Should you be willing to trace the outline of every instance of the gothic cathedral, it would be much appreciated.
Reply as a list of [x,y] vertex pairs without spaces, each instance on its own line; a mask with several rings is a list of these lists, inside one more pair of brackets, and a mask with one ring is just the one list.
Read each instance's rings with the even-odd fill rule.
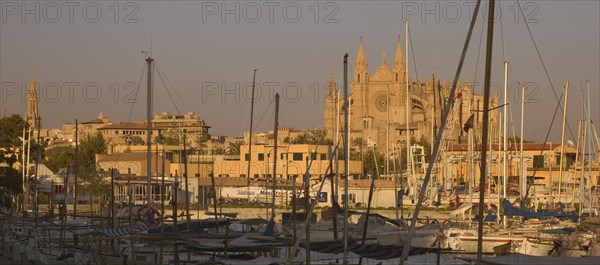
[[[451,88],[451,82],[441,81],[432,74],[430,78],[425,80],[415,79],[406,73],[406,63],[399,40],[391,68],[387,65],[385,53],[381,63],[372,75],[369,72],[362,39],[356,57],[349,95],[350,107],[349,115],[350,139],[362,138],[362,142],[369,147],[376,147],[380,150],[399,148],[406,140],[408,135],[417,140],[424,136],[430,142],[439,128],[444,105],[447,103]],[[452,106],[446,127],[451,132],[444,138],[453,143],[466,143],[467,139],[463,126],[470,116],[474,115],[476,135],[480,130],[482,116],[479,110],[483,108],[483,96],[474,94],[470,86],[458,83],[455,97],[452,101]],[[341,92],[343,88],[337,87],[332,75],[329,82],[328,93],[325,100],[324,125],[330,139],[342,139],[344,117],[343,112],[344,100]],[[492,111],[490,115],[490,127],[491,137],[498,137],[498,118],[497,111]],[[497,93],[495,99],[490,100],[490,109],[496,107],[498,100]]]

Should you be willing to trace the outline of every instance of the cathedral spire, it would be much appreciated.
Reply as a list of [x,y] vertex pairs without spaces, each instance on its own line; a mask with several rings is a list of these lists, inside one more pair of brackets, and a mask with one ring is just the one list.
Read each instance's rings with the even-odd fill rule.
[[36,86],[35,79],[32,73],[32,77],[28,94],[28,103],[27,108],[26,119],[31,128],[38,128],[38,126],[41,126],[41,122],[39,118],[39,106],[38,108],[39,101]]
[[394,67],[399,66],[403,66],[404,62],[403,53],[400,42],[400,38],[399,36],[398,40],[394,59],[393,64]]
[[361,38],[359,48],[356,59],[356,65],[366,65],[367,63],[364,52],[364,48],[363,44],[362,37]]
[[368,77],[368,65],[365,56],[364,51],[364,47],[362,39],[362,35],[361,37],[360,44],[355,63],[355,70],[354,68],[355,76],[354,81],[358,83],[362,83],[367,81]]
[[35,85],[35,79],[33,73],[31,79],[30,83],[29,94],[28,96],[30,97],[34,97],[37,98],[37,91]]
[[328,97],[334,97],[336,94],[336,85],[334,79],[333,73],[331,73],[330,76],[329,84],[328,89]]
[[395,82],[401,82],[404,78],[405,80],[405,64],[402,50],[400,41],[400,37],[399,35],[398,39],[395,55],[393,62],[392,69],[393,72],[395,77],[394,78]]

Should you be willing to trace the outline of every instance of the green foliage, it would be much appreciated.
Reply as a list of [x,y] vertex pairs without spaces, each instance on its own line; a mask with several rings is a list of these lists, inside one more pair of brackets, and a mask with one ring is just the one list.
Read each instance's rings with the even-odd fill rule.
[[[332,145],[334,141],[326,137],[327,133],[327,129],[323,128],[316,128],[305,132],[290,140],[287,141],[292,144],[299,144],[320,145]],[[284,143],[285,141],[287,139],[284,139]]]
[[241,146],[243,143],[242,141],[238,141],[236,142],[230,142],[227,147],[226,154],[231,155],[240,155]]
[[74,164],[74,150],[73,148],[69,148],[69,149],[58,152],[52,154],[48,154],[43,162],[48,168],[54,172],[58,172],[60,169],[65,168],[70,164]]
[[430,157],[432,149],[432,146],[429,140],[423,135],[421,135],[420,139],[417,141],[416,142],[417,144],[422,146],[424,147],[425,161],[428,162],[429,162]]
[[199,150],[200,154],[206,154],[207,152],[207,145],[208,139],[205,137],[201,136],[197,136],[194,140],[195,141],[197,150]]
[[139,136],[134,136],[129,139],[128,140],[128,144],[131,145],[144,145],[146,144],[144,140]]
[[174,137],[173,137],[166,136],[161,138],[162,140],[160,142],[161,144],[170,145],[179,145],[180,143],[178,139]]
[[375,172],[380,174],[384,174],[385,158],[384,153],[376,149],[371,148],[370,150],[366,151],[363,155],[363,173],[370,174],[375,170],[378,168],[378,171]]
[[83,167],[95,170],[96,166],[95,157],[96,154],[107,154],[107,144],[104,138],[100,132],[96,132],[98,133],[88,135],[81,141],[79,145],[78,156],[78,164]]
[[79,193],[85,195],[90,195],[97,196],[106,195],[110,191],[110,187],[109,176],[107,172],[98,172],[94,169],[90,168],[80,168],[78,175],[79,175],[79,179],[77,188]]
[[218,155],[222,155],[226,153],[226,150],[221,147],[217,147],[213,149],[212,150],[213,154]]
[[[11,167],[0,167],[0,195],[13,194],[20,194],[22,191],[22,173]],[[0,160],[4,160],[4,157],[0,155]],[[0,161],[0,163],[3,162],[5,161]]]
[[77,169],[79,178],[77,190],[82,194],[89,195],[96,195],[96,196],[104,194],[109,191],[109,184],[104,172],[98,172],[96,169],[95,154],[106,154],[107,150],[107,144],[101,133],[97,132],[96,134],[86,136],[79,145],[78,169]]
[[27,122],[17,114],[13,114],[13,115],[0,119],[0,147],[6,148],[17,147],[21,146],[22,143],[19,137],[22,137],[23,132],[23,128],[27,128],[28,126]]

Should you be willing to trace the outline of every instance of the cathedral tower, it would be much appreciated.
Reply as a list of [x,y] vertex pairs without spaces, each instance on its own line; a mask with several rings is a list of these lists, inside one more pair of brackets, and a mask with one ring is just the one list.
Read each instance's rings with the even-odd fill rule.
[[339,116],[337,109],[338,93],[334,79],[333,75],[331,73],[328,88],[328,93],[325,99],[324,124],[324,126],[327,130],[327,138],[331,139],[335,141],[335,131],[337,120]]
[[39,113],[39,106],[38,108],[39,101],[37,92],[34,78],[32,77],[27,98],[28,103],[27,108],[26,118],[27,122],[31,128],[36,129],[41,126],[41,119]]

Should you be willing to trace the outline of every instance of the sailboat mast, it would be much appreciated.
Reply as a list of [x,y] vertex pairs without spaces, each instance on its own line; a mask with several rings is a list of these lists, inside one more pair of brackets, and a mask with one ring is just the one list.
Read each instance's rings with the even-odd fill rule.
[[[486,163],[489,120],[489,108],[490,88],[492,65],[492,54],[493,38],[494,18],[495,0],[489,0],[489,6],[488,21],[487,38],[486,61],[485,73],[483,107],[483,114],[481,154],[481,163]],[[481,166],[480,171],[479,217],[478,234],[477,257],[478,264],[482,263],[483,235],[484,205],[485,186],[486,170],[486,166]]]
[[589,208],[589,212],[591,216],[591,214],[593,201],[592,198],[592,169],[591,165],[592,163],[593,149],[591,139],[592,135],[591,130],[592,125],[591,122],[591,117],[590,86],[589,81],[587,81],[587,98],[588,102],[587,107],[587,122],[588,120],[587,133],[588,137],[587,138],[588,145],[590,149],[590,155],[588,161],[588,174],[589,180],[588,179]]
[[565,87],[565,97],[563,113],[563,120],[561,136],[561,149],[560,153],[559,170],[559,184],[558,199],[560,203],[562,200],[561,195],[562,191],[563,175],[563,171],[565,157],[564,150],[565,152],[564,144],[566,120],[567,111],[568,97],[568,93],[569,83],[567,79]]
[[[405,22],[405,72],[406,94],[405,104],[406,122],[406,132],[407,162],[407,171],[406,175],[408,179],[412,177],[411,157],[410,128],[409,124],[410,122],[410,103],[409,86],[408,71],[409,73],[408,58],[409,54],[408,53],[409,48],[408,45],[408,20],[406,17]],[[413,199],[416,191],[416,181],[412,180],[413,184]]]
[[154,59],[149,56],[146,59],[147,65],[147,101],[147,130],[146,134],[147,138],[146,142],[147,148],[147,184],[146,189],[148,208],[152,202],[151,181],[151,139],[151,131],[152,125],[151,121],[153,96],[152,88],[153,82],[153,76],[152,78],[153,70],[153,63]]
[[[579,215],[581,215],[583,210],[584,204],[583,206],[585,195],[584,197],[585,185],[586,182],[585,177],[585,170],[586,150],[587,128],[586,107],[585,101],[582,97],[582,116],[583,120],[582,121],[583,125],[582,150],[581,169],[580,178],[579,204]],[[584,97],[584,93],[582,89],[582,96]]]
[[[21,156],[22,164],[22,180],[23,198],[22,204],[21,206],[24,213],[27,209],[26,202],[27,202],[26,198],[27,194],[26,177],[26,172],[25,174],[26,168],[26,161],[25,163],[26,158],[25,145],[26,133],[26,129],[27,128],[23,127],[22,142]],[[69,186],[65,185],[63,186],[67,187]],[[66,204],[66,199],[65,202]]]
[[74,177],[73,198],[73,218],[75,221],[77,214],[77,206],[78,198],[77,200],[78,192],[77,194],[78,180],[78,168],[79,170],[78,161],[78,139],[79,135],[78,130],[78,121],[79,120],[75,119],[75,160]]
[[389,175],[389,155],[390,157],[389,148],[389,137],[390,117],[389,111],[390,103],[390,97],[389,84],[388,84],[387,88],[387,92],[386,103],[387,101],[386,107],[387,105],[386,112],[386,154],[385,158],[386,164],[386,175]]
[[252,153],[251,151],[252,149],[253,127],[253,117],[254,107],[255,97],[254,99],[255,93],[255,78],[257,69],[253,69],[253,76],[251,101],[250,120],[249,140],[248,153],[248,159],[247,157],[248,162],[246,180],[247,178],[247,201],[250,202],[250,181]]
[[[524,133],[524,123],[525,101],[525,87],[523,84],[522,88],[521,99],[521,106],[522,108],[521,113],[521,117],[520,140],[520,180],[521,188],[520,192],[521,208],[525,205],[524,202],[526,191],[526,185],[525,168],[523,155]],[[559,191],[559,201],[560,199],[560,189]]]
[[[509,109],[508,100],[508,70],[509,62],[504,61],[504,100],[503,123],[503,160],[502,158],[503,164],[503,198],[506,199],[507,197],[508,168],[507,163],[508,165],[508,158],[507,154],[508,146],[508,113]],[[504,214],[503,219],[503,228],[506,229],[507,218]]]
[[348,200],[349,192],[348,194],[349,162],[350,147],[349,128],[349,109],[350,105],[349,101],[347,76],[348,72],[348,53],[345,53],[343,61],[344,89],[344,177],[344,197],[345,195],[344,204],[344,221],[343,225],[344,231],[344,250],[343,261],[346,265],[348,261],[348,208],[349,205]]
[[278,133],[278,127],[279,105],[279,101],[280,97],[278,93],[275,96],[275,110],[274,133],[274,144],[273,157],[274,155],[273,163],[272,186],[272,198],[271,217],[273,221],[275,218],[275,205],[276,187],[276,183],[277,155]]

